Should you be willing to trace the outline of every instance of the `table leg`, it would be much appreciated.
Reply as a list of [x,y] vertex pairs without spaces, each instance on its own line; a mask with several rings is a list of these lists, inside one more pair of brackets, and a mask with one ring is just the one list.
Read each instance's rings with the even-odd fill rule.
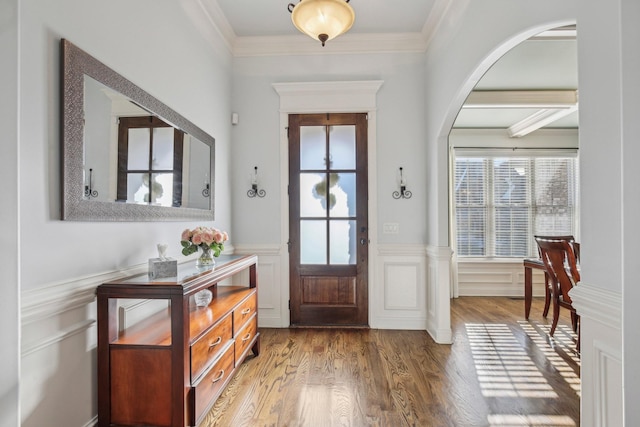
[[525,320],[529,318],[532,300],[532,268],[525,266],[524,269],[524,283],[525,305]]

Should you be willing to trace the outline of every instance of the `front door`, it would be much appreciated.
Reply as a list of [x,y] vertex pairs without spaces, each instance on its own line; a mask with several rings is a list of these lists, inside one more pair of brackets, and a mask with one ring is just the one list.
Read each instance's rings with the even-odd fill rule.
[[367,115],[363,113],[342,114],[289,115],[289,164],[290,308],[292,326],[368,326],[368,224],[367,205],[368,201],[367,164]]

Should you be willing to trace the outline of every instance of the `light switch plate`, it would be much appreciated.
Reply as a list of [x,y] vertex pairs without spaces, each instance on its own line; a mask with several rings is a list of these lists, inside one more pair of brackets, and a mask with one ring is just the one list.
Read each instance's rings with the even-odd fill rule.
[[397,223],[384,223],[383,226],[383,234],[398,234],[399,230],[399,224]]

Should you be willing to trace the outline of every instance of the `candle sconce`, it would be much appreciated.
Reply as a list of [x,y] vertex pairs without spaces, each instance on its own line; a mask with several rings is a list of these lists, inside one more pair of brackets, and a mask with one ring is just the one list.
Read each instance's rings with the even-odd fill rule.
[[398,199],[403,198],[408,199],[412,197],[412,192],[406,189],[406,181],[404,178],[403,173],[403,169],[401,166],[399,169],[399,179],[398,181],[400,189],[399,191],[393,191],[392,195],[394,199]]
[[207,198],[210,197],[210,184],[208,178],[208,174],[205,175],[204,187],[202,191],[202,193],[203,197]]
[[84,196],[89,199],[93,198],[98,196],[98,191],[92,188],[92,168],[90,168],[89,171],[89,179],[88,184],[89,185],[85,184],[84,189]]
[[247,196],[250,198],[255,198],[256,196],[261,198],[265,197],[266,193],[265,189],[258,189],[258,171],[257,173],[258,167],[254,166],[254,171],[250,178],[251,184],[251,188],[247,192]]

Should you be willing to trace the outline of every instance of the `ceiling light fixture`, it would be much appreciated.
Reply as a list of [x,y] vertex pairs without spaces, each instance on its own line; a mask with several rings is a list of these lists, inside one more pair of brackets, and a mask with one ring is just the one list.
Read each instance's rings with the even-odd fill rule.
[[298,4],[289,3],[288,9],[291,14],[293,23],[299,31],[315,39],[320,40],[324,47],[326,42],[344,33],[350,29],[354,22],[355,18],[355,12],[349,4],[349,0],[300,0]]

